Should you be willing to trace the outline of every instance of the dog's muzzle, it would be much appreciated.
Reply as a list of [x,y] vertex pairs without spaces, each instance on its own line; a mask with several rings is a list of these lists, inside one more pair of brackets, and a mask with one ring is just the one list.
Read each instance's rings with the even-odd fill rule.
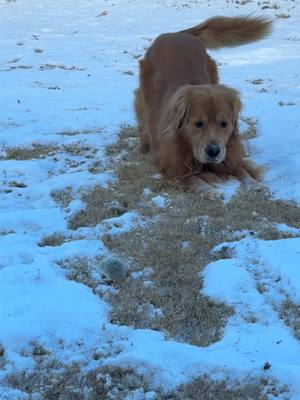
[[222,143],[215,142],[211,142],[204,147],[202,147],[199,152],[199,150],[194,152],[195,156],[196,159],[202,163],[207,164],[217,164],[221,163],[224,159],[226,154],[226,148],[224,144]]
[[212,142],[206,146],[205,149],[205,154],[210,158],[208,159],[216,160],[219,155],[220,155],[221,151],[220,145],[219,144],[215,142]]

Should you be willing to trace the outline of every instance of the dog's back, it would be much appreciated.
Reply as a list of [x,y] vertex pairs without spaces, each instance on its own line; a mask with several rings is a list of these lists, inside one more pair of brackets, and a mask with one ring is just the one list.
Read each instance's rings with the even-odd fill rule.
[[162,99],[163,96],[167,97],[173,94],[177,89],[185,84],[213,84],[218,83],[217,71],[217,67],[215,63],[206,53],[206,49],[215,48],[236,46],[252,42],[265,37],[269,32],[271,28],[271,22],[263,17],[213,17],[194,27],[175,33],[162,34],[155,40],[146,53],[145,60],[152,72],[151,80],[153,83],[154,89],[159,88],[155,101],[156,104],[167,99]]
[[156,39],[146,54],[145,59],[153,68],[153,82],[156,87],[167,86],[169,91],[173,92],[179,87],[185,84],[206,84],[211,83],[208,75],[206,62],[207,56],[206,50],[201,40],[190,34],[177,32],[179,33],[169,33],[161,35]]

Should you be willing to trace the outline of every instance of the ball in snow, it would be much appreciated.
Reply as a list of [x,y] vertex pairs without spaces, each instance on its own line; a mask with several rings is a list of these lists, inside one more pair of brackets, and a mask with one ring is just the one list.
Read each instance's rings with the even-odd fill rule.
[[105,278],[109,279],[113,281],[115,280],[119,280],[125,277],[127,273],[127,267],[125,263],[119,259],[114,257],[106,257],[101,261],[99,265],[100,271],[105,277]]

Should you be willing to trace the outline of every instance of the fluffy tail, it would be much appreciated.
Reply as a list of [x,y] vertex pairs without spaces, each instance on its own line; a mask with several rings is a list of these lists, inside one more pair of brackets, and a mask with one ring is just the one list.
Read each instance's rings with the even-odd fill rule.
[[249,43],[263,38],[269,34],[273,23],[268,19],[264,17],[222,17],[218,16],[209,19],[198,25],[180,32],[191,34],[200,38],[203,42],[206,48],[211,49],[215,49],[225,47],[233,47]]

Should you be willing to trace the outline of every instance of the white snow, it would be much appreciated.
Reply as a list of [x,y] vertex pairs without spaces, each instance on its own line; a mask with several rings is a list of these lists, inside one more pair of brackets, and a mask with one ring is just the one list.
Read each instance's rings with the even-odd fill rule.
[[0,288],[4,301],[1,308],[1,322],[4,327],[1,340],[5,348],[14,351],[22,349],[28,342],[38,339],[47,344],[50,338],[54,341],[64,338],[67,344],[82,340],[95,340],[95,336],[101,322],[106,318],[107,306],[96,297],[92,293],[88,288],[83,285],[66,280],[63,275],[44,263],[38,262],[30,264],[16,264],[12,267],[2,270]]
[[162,196],[163,195],[159,195],[157,196],[156,196],[152,198],[152,202],[154,203],[156,207],[161,208],[165,208],[167,204],[167,200],[166,197]]
[[[280,385],[288,385],[290,400],[300,400],[300,343],[279,317],[279,306],[288,299],[300,304],[300,238],[290,238],[273,241],[265,241],[250,237],[226,245],[232,249],[232,258],[211,263],[203,271],[203,293],[217,301],[223,301],[234,307],[236,313],[230,318],[221,341],[204,348],[169,340],[160,332],[113,325],[107,322],[108,305],[84,285],[68,280],[56,262],[69,258],[84,257],[91,259],[110,253],[100,239],[104,231],[114,235],[129,231],[142,222],[135,211],[130,211],[93,228],[80,228],[77,233],[84,233],[86,239],[76,237],[60,246],[38,246],[44,237],[58,232],[67,236],[73,234],[67,227],[67,217],[84,208],[84,203],[77,198],[71,202],[68,210],[61,210],[51,197],[51,192],[71,187],[76,198],[77,191],[99,185],[106,186],[117,178],[111,170],[95,174],[88,172],[94,160],[105,166],[105,147],[116,141],[119,124],[134,122],[132,93],[138,82],[138,60],[156,35],[192,26],[211,16],[218,15],[262,14],[275,19],[274,31],[268,39],[246,46],[210,52],[220,64],[221,81],[240,90],[244,107],[243,115],[258,119],[258,137],[250,141],[249,147],[252,160],[269,167],[264,180],[275,198],[300,202],[300,141],[299,137],[300,71],[300,4],[291,0],[277,0],[280,9],[261,10],[256,1],[240,6],[233,2],[199,0],[181,8],[183,2],[171,0],[154,1],[120,0],[100,2],[96,0],[84,1],[17,0],[0,2],[1,51],[0,56],[0,155],[4,157],[10,146],[55,145],[61,149],[43,159],[17,160],[0,160],[0,343],[4,345],[7,368],[0,373],[1,386],[7,372],[34,366],[33,357],[21,357],[21,350],[29,351],[36,340],[64,360],[90,360],[92,349],[98,348],[107,355],[106,364],[131,365],[151,381],[153,388],[170,389],[205,372],[215,379],[226,377],[244,379],[263,376],[277,379]],[[93,159],[81,154],[65,154],[62,149],[67,145],[90,146],[96,152]],[[22,393],[2,386],[0,390],[0,399],[25,399]],[[219,188],[228,203],[239,186],[235,181]],[[165,207],[167,199],[161,194],[151,199],[159,207]],[[297,236],[299,231],[283,224],[277,228]],[[263,371],[265,361],[271,363],[271,369]],[[275,18],[282,13],[289,14],[290,18]],[[261,84],[250,83],[255,79],[263,79]],[[16,187],[14,182],[21,183],[25,187]],[[152,194],[149,190],[144,193],[150,198]],[[155,398],[150,391],[147,399]],[[131,399],[139,398],[138,391]]]
[[[300,343],[292,334],[291,330],[284,325],[279,317],[279,307],[283,301],[289,299],[299,305],[299,271],[300,265],[299,250],[300,242],[299,238],[270,241],[265,241],[252,238],[247,238],[238,242],[222,244],[217,247],[221,248],[224,244],[232,249],[236,258],[222,260],[209,264],[205,269],[203,274],[204,282],[203,293],[219,301],[223,301],[235,307],[236,313],[227,327],[223,340],[215,346],[227,343],[228,349],[234,350],[235,356],[242,367],[250,363],[263,365],[264,361],[268,361],[271,365],[270,373],[282,382],[286,382],[291,389],[295,390],[295,399],[299,399],[299,391],[300,367],[299,363],[300,349]],[[258,285],[264,286],[264,293],[260,293]]]
[[104,220],[103,223],[104,229],[113,235],[122,234],[120,233],[128,232],[134,228],[137,224],[142,224],[142,223],[139,218],[139,216],[137,212],[126,212],[119,217],[115,217],[108,219]]

